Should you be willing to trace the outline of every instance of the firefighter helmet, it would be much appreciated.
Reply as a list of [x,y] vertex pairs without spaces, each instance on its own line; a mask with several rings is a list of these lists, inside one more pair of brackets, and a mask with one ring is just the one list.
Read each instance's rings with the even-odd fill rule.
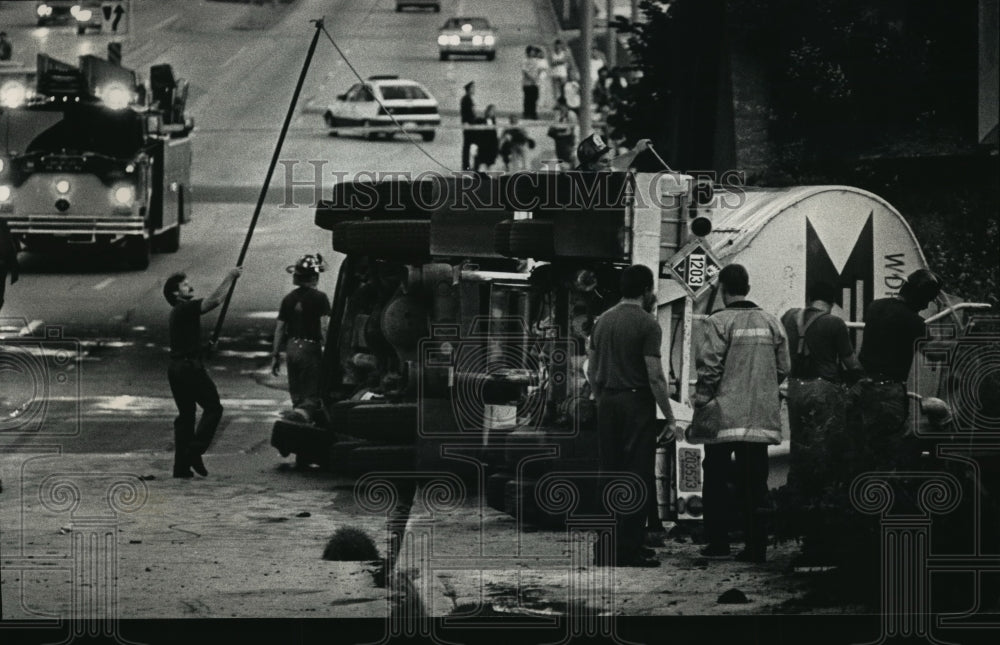
[[326,270],[326,263],[318,252],[316,255],[308,254],[304,256],[293,265],[286,267],[286,271],[293,274],[297,278],[309,278],[318,277],[318,274]]
[[606,144],[601,136],[596,132],[587,137],[578,145],[577,152],[577,158],[581,164],[587,164],[596,161],[612,149]]

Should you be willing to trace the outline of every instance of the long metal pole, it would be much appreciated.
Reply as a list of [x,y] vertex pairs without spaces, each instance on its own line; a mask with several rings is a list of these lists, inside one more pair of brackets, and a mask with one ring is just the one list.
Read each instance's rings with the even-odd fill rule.
[[582,58],[581,81],[581,102],[579,120],[581,137],[589,136],[592,130],[591,116],[592,112],[591,104],[592,100],[591,53],[593,45],[593,20],[594,0],[581,0],[580,4],[581,20]]
[[[302,88],[316,48],[320,33],[324,26],[322,18],[314,21],[316,28],[302,68],[284,121],[279,136],[247,233],[236,264],[240,267],[244,261],[272,179],[295,109]],[[216,345],[235,287],[235,279],[231,284],[219,314],[211,340],[212,345]]]

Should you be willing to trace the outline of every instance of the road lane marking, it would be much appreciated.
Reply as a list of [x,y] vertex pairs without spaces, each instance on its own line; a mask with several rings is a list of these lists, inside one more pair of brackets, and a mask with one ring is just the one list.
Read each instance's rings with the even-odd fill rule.
[[159,30],[168,26],[180,18],[180,14],[175,14],[170,17],[151,27],[150,31],[154,32]]
[[240,57],[244,52],[247,46],[243,45],[238,51],[221,64],[221,67],[226,67]]
[[108,286],[116,281],[116,278],[111,277],[104,280],[97,284],[92,288],[95,290],[103,290]]

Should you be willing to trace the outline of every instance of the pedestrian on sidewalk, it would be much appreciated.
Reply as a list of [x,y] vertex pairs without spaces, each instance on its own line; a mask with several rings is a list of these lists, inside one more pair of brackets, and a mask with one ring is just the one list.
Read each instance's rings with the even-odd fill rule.
[[470,149],[475,140],[475,132],[469,126],[475,125],[476,117],[474,100],[475,90],[475,81],[470,81],[464,85],[465,93],[460,102],[460,116],[463,129],[461,158],[462,170],[465,171],[472,170],[470,155]]
[[555,39],[552,51],[549,58],[549,75],[551,84],[553,100],[557,102],[560,97],[564,96],[564,85],[569,79],[569,54],[568,50],[561,39]]
[[[615,513],[614,548],[604,539],[595,544],[594,563],[599,566],[622,566],[655,567],[660,565],[653,550],[643,546],[647,509],[645,495],[655,495],[655,490],[646,490],[654,477],[653,467],[656,445],[675,435],[677,431],[669,399],[669,388],[663,372],[660,353],[662,330],[652,313],[655,309],[654,280],[652,271],[644,265],[632,265],[622,273],[620,302],[604,313],[595,322],[588,348],[588,377],[597,401],[597,420],[600,470],[604,477],[611,478],[622,473],[634,474],[638,480],[629,484],[641,487],[637,494],[641,502],[632,511]],[[664,428],[658,435],[656,415],[657,405],[667,421]]]
[[522,77],[523,107],[523,119],[537,120],[537,109],[540,87],[540,80],[542,72],[536,46],[528,45],[525,50],[525,57],[521,65]]
[[[729,535],[732,501],[742,509],[746,546],[735,558],[740,561],[762,563],[766,558],[767,533],[760,510],[767,499],[768,458],[767,445],[781,442],[779,385],[789,370],[789,358],[783,326],[777,318],[746,298],[750,288],[748,272],[741,264],[729,264],[721,270],[718,278],[726,308],[712,314],[705,320],[703,337],[696,354],[697,383],[689,442],[705,444],[704,479],[705,530],[708,544],[700,553],[706,557],[724,557],[730,554]],[[735,500],[728,488],[730,471],[735,472]]]
[[[172,308],[169,319],[170,359],[168,370],[168,379],[178,412],[174,425],[175,454],[173,476],[179,478],[193,477],[191,469],[203,476],[209,475],[201,458],[211,443],[222,416],[223,410],[216,387],[204,366],[201,339],[201,316],[221,304],[230,287],[242,273],[242,267],[236,267],[231,270],[211,295],[204,299],[194,299],[194,290],[184,273],[175,273],[167,279],[162,292]],[[202,407],[202,416],[195,429],[196,405]]]
[[276,377],[280,370],[282,345],[286,346],[288,383],[294,413],[303,420],[316,423],[321,421],[323,409],[320,388],[320,375],[322,352],[325,346],[331,311],[329,298],[317,288],[320,273],[327,269],[321,254],[303,256],[300,260],[286,269],[293,277],[293,284],[297,287],[284,297],[280,306],[274,334],[271,371]]
[[16,283],[19,277],[19,269],[18,254],[20,250],[19,240],[10,231],[5,219],[0,218],[0,310],[2,310],[5,296],[7,276],[10,275],[10,285]]

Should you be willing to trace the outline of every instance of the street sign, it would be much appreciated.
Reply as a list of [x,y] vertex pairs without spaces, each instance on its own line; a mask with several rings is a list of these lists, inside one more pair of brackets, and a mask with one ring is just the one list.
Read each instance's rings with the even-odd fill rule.
[[131,20],[131,0],[103,1],[101,6],[102,26],[102,33],[108,34],[119,35],[128,33]]
[[705,291],[710,288],[721,268],[721,264],[704,243],[699,240],[695,240],[684,247],[671,258],[660,265],[660,277],[665,278],[674,277],[681,283],[692,297],[696,299]]

